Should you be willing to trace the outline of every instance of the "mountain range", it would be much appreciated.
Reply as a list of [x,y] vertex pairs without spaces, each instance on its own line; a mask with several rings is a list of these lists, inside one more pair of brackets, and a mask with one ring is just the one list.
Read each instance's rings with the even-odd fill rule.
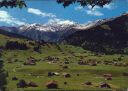
[[66,37],[71,34],[75,32],[74,29],[75,28],[79,26],[80,25],[73,23],[75,24],[59,24],[54,23],[50,24],[41,24],[43,25],[39,24],[32,24],[24,25],[17,27],[8,27],[4,26],[0,27],[0,29],[6,31],[17,34],[30,38],[33,40],[35,40],[39,41],[43,40],[47,42],[57,42],[61,40],[65,37]]
[[18,34],[29,38],[33,40],[37,40],[38,41],[43,40],[47,42],[59,42],[63,40],[65,38],[79,30],[87,28],[85,29],[87,29],[94,26],[98,25],[103,22],[108,21],[106,20],[97,20],[95,21],[87,24],[83,24],[71,23],[73,24],[67,23],[60,23],[62,24],[55,22],[53,22],[49,24],[35,24],[37,23],[32,24],[28,24],[17,27],[13,27],[1,26],[0,29],[8,32]]
[[109,53],[107,52],[114,53],[114,52],[123,53],[124,51],[124,49],[128,47],[128,14],[127,13],[120,15],[120,16],[108,19],[99,20],[92,22],[88,24],[76,24],[78,23],[70,24],[59,24],[54,22],[50,24],[30,24],[24,25],[17,27],[13,27],[1,26],[0,29],[2,31],[4,31],[22,36],[23,36],[30,39],[39,41],[43,40],[46,42],[61,42],[77,46],[80,46],[86,49],[88,49],[97,52],[104,52]]

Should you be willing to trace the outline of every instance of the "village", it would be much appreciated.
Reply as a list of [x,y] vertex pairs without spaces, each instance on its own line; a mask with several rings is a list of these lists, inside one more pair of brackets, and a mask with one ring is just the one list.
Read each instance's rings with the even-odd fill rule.
[[[124,57],[125,56],[121,55],[117,58],[116,59],[112,59],[112,61],[108,60],[102,60],[92,59],[88,59],[88,56],[77,56],[76,57],[80,59],[76,61],[71,61],[72,57],[64,57],[63,60],[62,62],[60,57],[52,56],[48,56],[43,58],[43,60],[41,59],[37,59],[36,57],[30,56],[24,61],[22,63],[20,67],[13,68],[13,71],[15,74],[17,70],[22,68],[29,67],[34,69],[39,63],[44,64],[44,63],[50,66],[55,65],[53,66],[58,66],[56,67],[60,69],[48,71],[49,68],[47,68],[45,74],[39,73],[36,74],[36,71],[34,74],[32,71],[27,73],[30,76],[32,76],[36,78],[42,78],[44,76],[49,79],[49,78],[52,79],[48,81],[43,84],[45,88],[50,89],[57,89],[61,88],[58,86],[60,85],[57,80],[54,80],[54,78],[58,77],[64,79],[72,79],[72,77],[78,80],[79,80],[79,78],[83,73],[78,71],[74,72],[73,71],[71,67],[73,66],[71,65],[78,65],[77,66],[82,68],[83,67],[93,67],[104,66],[108,66],[120,68],[126,68],[128,67],[128,63],[123,61]],[[108,82],[112,82],[115,77],[116,77],[114,73],[114,76],[113,73],[108,71],[109,72],[101,72],[100,75],[98,75],[98,77],[103,79],[104,80],[98,83],[94,83],[94,82],[89,80],[89,79],[84,81],[80,83],[79,84],[86,87],[86,86],[90,88],[91,87],[107,89],[113,89],[116,87],[111,84]],[[17,82],[15,86],[18,88],[36,88],[40,87],[38,83],[38,82],[33,81],[29,80],[30,81],[23,79],[25,78],[19,78],[18,76],[14,75],[13,75],[11,79],[12,79],[12,82]],[[65,86],[70,86],[70,82],[67,81],[69,80],[64,80],[60,83],[63,84]],[[128,73],[124,71],[120,73],[120,76],[128,78]],[[16,62],[17,64],[18,60],[17,58],[15,61],[12,61],[8,60],[8,64],[10,65]],[[73,52],[70,55],[76,56]],[[40,70],[43,69],[43,64],[40,69]],[[100,54],[99,58],[102,57]],[[17,56],[17,54],[16,54],[13,56]],[[98,72],[96,73],[97,75],[98,73]],[[64,54],[63,52],[62,54]],[[24,76],[26,76],[25,74]],[[94,76],[93,78],[95,78]],[[85,71],[86,73],[86,70]]]
[[[0,48],[2,53],[2,57],[5,63],[5,69],[7,73],[7,83],[8,81],[7,87],[8,91],[12,90],[14,91],[23,90],[38,91],[36,90],[42,91],[42,90],[46,91],[50,89],[61,90],[82,90],[86,89],[89,90],[89,89],[105,91],[104,90],[114,90],[123,88],[127,88],[128,80],[128,71],[127,73],[128,65],[128,61],[127,63],[128,56],[125,54],[114,54],[112,55],[103,53],[99,53],[83,49],[84,48],[65,44],[48,43],[42,42],[38,42],[26,40],[16,40],[14,39],[9,41],[8,42],[9,38],[5,38],[7,42],[5,42],[5,46],[1,46]],[[15,45],[17,47],[12,47]]]

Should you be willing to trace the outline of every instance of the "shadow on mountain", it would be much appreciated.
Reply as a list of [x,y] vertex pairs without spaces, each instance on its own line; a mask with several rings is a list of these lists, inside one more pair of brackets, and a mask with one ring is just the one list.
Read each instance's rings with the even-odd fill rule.
[[32,40],[29,38],[15,33],[13,33],[3,30],[0,29],[0,34],[1,34],[14,38],[19,38]]
[[73,34],[67,37],[63,42],[67,43],[72,45],[84,47],[82,48],[95,52],[103,53],[108,54],[113,54],[117,53],[122,54],[127,54],[128,52],[128,14],[124,14],[120,16],[115,18],[103,20],[101,21],[99,21],[94,25],[88,28],[82,29],[81,29]]

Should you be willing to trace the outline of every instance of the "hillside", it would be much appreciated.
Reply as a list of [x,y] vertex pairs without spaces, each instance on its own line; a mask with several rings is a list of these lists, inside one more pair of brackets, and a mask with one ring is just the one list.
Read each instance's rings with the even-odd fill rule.
[[[71,90],[75,89],[80,90],[98,90],[104,91],[108,90],[115,89],[127,88],[128,80],[127,75],[124,75],[124,73],[127,74],[128,64],[127,60],[128,56],[126,55],[117,54],[113,55],[104,55],[85,50],[83,48],[70,45],[59,44],[51,43],[44,43],[46,42],[39,43],[23,38],[14,37],[3,34],[0,34],[0,46],[2,46],[2,58],[4,59],[4,63],[5,69],[8,73],[8,79],[7,89],[10,91],[17,91],[22,90],[37,91],[48,90],[46,86],[47,82],[54,80],[57,81],[59,88],[55,90]],[[25,82],[29,83],[29,82],[33,83],[37,85],[37,87],[27,86],[25,88],[19,87],[17,85],[20,81],[21,79],[25,80]],[[112,75],[112,79],[108,80],[103,76],[104,74],[108,74]],[[111,88],[105,87],[101,88],[102,82],[106,82]],[[58,75],[48,76],[49,71],[50,72],[54,72],[59,74]],[[27,44],[25,45],[29,48],[25,49],[20,49],[22,44]],[[35,60],[33,64],[28,60],[32,58]],[[8,43],[12,45],[9,48],[4,46]],[[64,76],[65,72],[71,75],[68,77]],[[88,81],[92,83],[92,85],[88,85],[86,84]],[[15,48],[12,46],[14,45],[18,46]],[[17,43],[18,41],[18,45],[16,45]],[[64,83],[66,82],[67,84]]]
[[77,29],[78,30],[79,30],[65,38],[64,42],[72,45],[79,46],[83,47],[85,49],[92,50],[90,51],[105,53],[109,54],[118,53],[128,53],[127,51],[128,43],[128,14],[125,14],[121,15],[121,16],[109,19],[100,20],[96,22],[92,23],[88,25],[90,27],[85,27],[87,26]]

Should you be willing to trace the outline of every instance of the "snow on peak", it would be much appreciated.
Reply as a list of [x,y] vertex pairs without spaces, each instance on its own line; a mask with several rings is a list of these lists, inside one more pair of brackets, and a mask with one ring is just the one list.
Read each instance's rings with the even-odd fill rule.
[[47,32],[51,31],[52,32],[64,30],[67,28],[70,28],[78,25],[73,22],[67,21],[69,20],[65,21],[60,21],[59,23],[59,20],[53,21],[51,20],[49,23],[45,24],[35,24],[37,23],[31,24],[27,24],[19,27],[19,30],[24,31],[31,30],[35,30]]
[[54,19],[52,19],[48,21],[48,24],[52,24],[63,25],[73,25],[77,23],[69,20]]

